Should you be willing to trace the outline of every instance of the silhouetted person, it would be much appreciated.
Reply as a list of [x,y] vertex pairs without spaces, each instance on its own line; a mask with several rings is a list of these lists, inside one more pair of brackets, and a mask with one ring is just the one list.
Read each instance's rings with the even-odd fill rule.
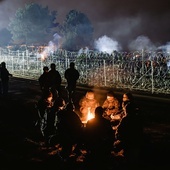
[[62,97],[61,94],[61,81],[62,81],[60,73],[56,70],[56,66],[55,63],[51,63],[49,72],[48,73],[48,80],[49,88],[53,94],[54,99],[55,98],[60,97]]
[[90,156],[92,160],[91,161],[100,166],[105,165],[105,164],[108,160],[110,156],[112,147],[114,140],[114,136],[112,128],[110,124],[110,121],[106,119],[102,116],[104,111],[104,109],[100,106],[98,106],[95,110],[95,118],[93,118],[87,121],[86,127],[85,130],[85,144],[86,144],[89,155]]
[[[42,96],[37,103],[36,106],[38,113],[38,120],[35,124],[40,126],[40,130],[45,140],[46,144],[48,143],[49,136],[52,135],[51,125],[49,125],[49,124],[51,120],[51,110],[53,106],[54,102],[53,96],[51,92],[47,91],[45,91]],[[53,119],[55,119],[54,117]]]
[[41,91],[42,91],[43,94],[44,92],[45,91],[49,91],[48,82],[48,74],[49,70],[48,66],[44,66],[43,68],[43,72],[38,79]]
[[58,129],[61,141],[60,143],[62,147],[62,149],[61,154],[60,154],[62,158],[67,159],[72,152],[72,149],[73,145],[77,144],[79,145],[81,141],[82,129],[82,123],[79,117],[75,111],[74,112],[75,107],[74,107],[73,103],[69,102],[66,106],[66,108],[58,112],[57,115],[58,119],[57,128]]
[[68,68],[65,72],[65,76],[64,74],[66,81],[67,79],[67,86],[66,88],[68,92],[68,95],[69,101],[73,101],[75,93],[77,80],[78,80],[80,75],[79,74],[78,70],[75,69],[75,63],[73,62],[70,63],[70,68]]
[[60,138],[57,125],[58,125],[59,120],[58,117],[58,112],[61,112],[64,108],[65,110],[66,104],[66,103],[64,99],[60,97],[57,97],[54,102],[53,106],[50,110],[50,113],[48,115],[47,128],[48,130],[51,134],[48,140],[48,141],[50,145],[54,145],[59,144],[61,140],[60,139]]
[[12,73],[11,75],[6,67],[6,63],[4,62],[1,63],[0,71],[1,85],[1,90],[0,88],[1,92],[0,93],[3,95],[7,95],[8,94],[9,86],[9,77],[12,77]]
[[134,166],[138,165],[139,158],[143,140],[143,124],[139,109],[134,102],[133,95],[130,93],[127,93],[123,94],[123,100],[122,107],[125,113],[125,115],[121,121],[119,126],[118,127],[116,135],[116,137],[119,141],[120,140],[122,148],[124,152],[124,155],[127,160],[128,165],[130,166]]

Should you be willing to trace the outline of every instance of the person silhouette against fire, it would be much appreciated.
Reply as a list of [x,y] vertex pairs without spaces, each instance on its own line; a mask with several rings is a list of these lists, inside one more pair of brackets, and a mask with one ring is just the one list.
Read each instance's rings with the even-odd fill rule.
[[140,160],[141,152],[143,141],[143,120],[140,108],[135,103],[133,95],[129,92],[123,94],[122,107],[125,113],[125,115],[122,119],[116,131],[115,138],[120,141],[121,147],[123,150],[123,154],[127,162],[127,168],[131,169],[136,168],[134,169],[138,169],[139,164]]
[[[72,152],[77,151],[75,152],[79,151],[80,153],[79,148],[80,147],[82,140],[82,135],[83,129],[82,131],[83,126],[81,125],[83,125],[78,114],[75,111],[75,107],[73,103],[72,102],[68,102],[70,103],[67,103],[65,108],[57,112],[57,129],[59,134],[60,140],[60,144],[62,148],[61,152],[59,153],[61,158],[67,160]],[[73,146],[76,146],[74,150],[73,151]]]
[[35,106],[37,110],[38,116],[38,120],[36,122],[35,126],[39,125],[40,131],[41,133],[44,138],[45,142],[45,144],[48,144],[48,141],[51,134],[52,136],[52,132],[51,129],[49,125],[51,117],[51,109],[53,108],[54,102],[53,96],[51,92],[49,91],[44,91],[43,95],[41,97],[37,102],[35,105]]
[[85,145],[87,148],[87,158],[89,161],[89,162],[93,163],[94,167],[92,168],[97,169],[105,168],[108,163],[109,159],[111,155],[111,152],[114,140],[114,134],[109,120],[108,120],[103,117],[104,110],[101,106],[97,106],[95,110],[95,117],[87,121],[86,127],[84,133],[84,137]]

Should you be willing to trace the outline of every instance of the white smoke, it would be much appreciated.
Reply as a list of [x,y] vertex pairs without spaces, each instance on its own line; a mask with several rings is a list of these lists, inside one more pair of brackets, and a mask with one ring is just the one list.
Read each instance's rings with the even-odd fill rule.
[[158,49],[161,49],[166,52],[170,52],[170,42],[167,42],[166,45],[161,45],[163,46],[158,47]]
[[60,48],[61,47],[61,43],[62,37],[57,33],[56,32],[53,36],[53,40],[52,41],[54,45],[55,43],[56,48]]
[[147,50],[151,51],[156,49],[156,47],[151,41],[148,37],[141,35],[142,36],[138,36],[136,39],[129,43],[128,47],[130,51],[133,50],[131,51],[138,50]]
[[49,52],[47,53],[53,54],[57,49],[61,47],[61,39],[62,37],[57,33],[56,32],[53,36],[53,40],[48,43],[48,47],[45,49]]
[[87,47],[83,47],[85,48],[81,48],[78,52],[78,56],[83,55],[81,54],[86,54],[86,56],[89,52],[89,48]]
[[170,61],[169,62],[168,60],[167,65],[170,69]]
[[56,32],[53,36],[53,40],[51,41],[49,41],[48,46],[45,47],[43,51],[40,55],[41,55],[42,60],[46,59],[48,56],[52,55],[55,51],[61,47],[61,43],[62,37],[57,33]]
[[94,45],[95,49],[101,52],[105,52],[109,54],[110,54],[114,51],[118,51],[121,50],[121,47],[117,41],[110,38],[105,35],[105,36],[100,37],[98,40],[95,40]]

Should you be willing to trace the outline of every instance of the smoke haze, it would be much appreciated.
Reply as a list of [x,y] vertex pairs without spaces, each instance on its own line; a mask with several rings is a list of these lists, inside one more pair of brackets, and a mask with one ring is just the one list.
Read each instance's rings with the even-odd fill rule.
[[101,52],[105,52],[109,54],[112,54],[113,51],[120,51],[121,49],[121,47],[118,42],[110,38],[105,35],[106,36],[101,37],[97,40],[94,42],[95,49],[96,49]]
[[170,27],[170,19],[169,0],[156,1],[152,0],[142,1],[144,0],[92,0],[81,1],[77,0],[54,0],[56,1],[50,0],[47,1],[45,0],[0,0],[0,29],[1,29],[7,26],[9,22],[9,18],[13,16],[18,8],[23,8],[26,3],[35,2],[44,6],[48,6],[50,10],[56,10],[58,13],[57,20],[61,23],[65,17],[68,12],[73,9],[80,11],[87,15],[89,19],[94,27],[94,39],[98,39],[101,37],[106,36],[116,41],[121,45],[123,49],[133,49],[135,45],[137,39],[141,41],[144,40],[145,43],[148,38],[147,43],[153,47],[157,47],[166,46],[170,41],[170,33],[169,35]]

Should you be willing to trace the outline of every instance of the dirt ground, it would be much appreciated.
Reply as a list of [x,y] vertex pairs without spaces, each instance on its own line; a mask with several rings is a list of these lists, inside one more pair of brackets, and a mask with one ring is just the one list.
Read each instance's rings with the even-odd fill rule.
[[[0,132],[1,136],[0,143],[0,170],[7,170],[12,168],[23,169],[37,168],[38,169],[46,169],[55,168],[64,170],[68,169],[81,170],[91,170],[90,163],[85,162],[85,157],[86,151],[82,149],[82,154],[78,157],[75,156],[71,157],[69,162],[63,162],[57,154],[60,148],[56,145],[50,147],[44,146],[44,140],[39,130],[35,125],[37,118],[37,113],[35,108],[35,104],[40,97],[41,93],[37,82],[25,79],[19,79],[14,77],[10,79],[9,90],[9,95],[0,97]],[[139,169],[158,169],[165,170],[170,168],[169,156],[170,150],[170,97],[167,95],[154,95],[138,93],[134,92],[137,101],[140,105],[144,114],[144,124],[145,140],[141,162]],[[113,155],[108,165],[104,168],[107,170],[120,169],[123,163],[123,158],[117,156]],[[77,110],[78,108],[78,101],[85,93],[87,89],[82,88],[78,88],[76,94]],[[104,100],[106,90],[101,90],[99,89],[95,91],[101,102]],[[119,99],[124,91],[120,90],[115,93]],[[63,93],[65,96],[64,86],[63,88]]]

